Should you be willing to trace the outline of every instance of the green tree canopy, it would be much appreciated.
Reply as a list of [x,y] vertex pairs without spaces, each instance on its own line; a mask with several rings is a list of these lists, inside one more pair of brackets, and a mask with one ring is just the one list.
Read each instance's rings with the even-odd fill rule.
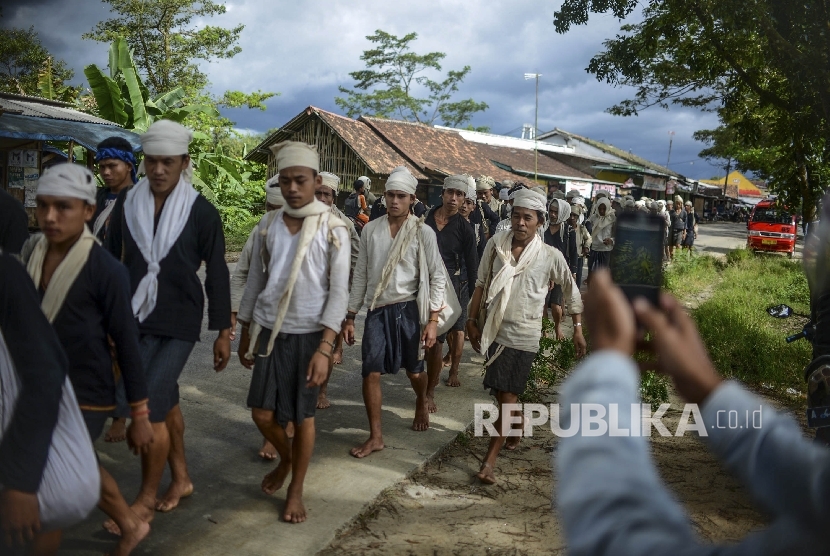
[[137,66],[146,76],[149,89],[155,94],[181,86],[188,94],[197,94],[208,84],[207,76],[198,69],[197,61],[202,60],[209,61],[219,58],[231,58],[240,52],[241,48],[236,44],[245,25],[238,25],[230,29],[217,26],[195,26],[193,19],[208,18],[226,13],[226,5],[209,0],[197,1],[189,0],[102,0],[105,4],[109,4],[116,17],[98,23],[84,38],[109,43],[123,36],[134,53]]
[[41,96],[41,89],[39,85],[40,75],[49,73],[50,79],[43,84],[48,84],[54,89],[65,89],[64,83],[73,78],[73,71],[67,68],[64,61],[53,58],[43,45],[33,27],[27,29],[4,29],[2,33],[3,37],[0,41],[0,91],[8,93]]
[[808,2],[796,6],[788,0],[651,0],[644,5],[634,0],[565,0],[554,20],[555,29],[562,34],[575,25],[585,24],[592,13],[610,12],[621,19],[630,15],[637,6],[643,6],[641,23],[623,25],[618,36],[605,42],[605,50],[591,60],[586,70],[611,85],[635,87],[635,96],[608,109],[613,114],[633,115],[650,106],[681,105],[716,111],[721,121],[721,128],[702,132],[698,137],[707,140],[711,146],[701,154],[734,157],[743,169],[754,171],[771,179],[771,185],[792,207],[803,201],[805,213],[809,216],[825,182],[830,154],[827,141],[830,106],[830,18],[825,2]]
[[[446,76],[437,82],[424,74],[429,70],[440,72],[442,68],[440,62],[447,56],[443,52],[432,52],[422,55],[411,51],[410,43],[417,39],[417,33],[412,33],[399,37],[378,29],[375,34],[365,37],[377,47],[363,52],[361,58],[366,64],[366,69],[348,74],[356,81],[354,91],[340,86],[339,90],[347,97],[336,97],[335,102],[351,117],[366,115],[388,118],[395,117],[403,120],[431,124],[440,119],[444,126],[460,127],[469,122],[474,114],[488,109],[488,104],[470,99],[450,102],[460,85],[471,70],[470,66],[447,72]],[[418,96],[421,87],[426,96]]]

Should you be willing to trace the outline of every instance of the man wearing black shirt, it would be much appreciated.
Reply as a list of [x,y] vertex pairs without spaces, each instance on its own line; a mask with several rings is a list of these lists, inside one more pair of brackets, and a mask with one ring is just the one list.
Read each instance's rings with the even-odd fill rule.
[[[193,133],[171,120],[158,120],[141,137],[147,176],[127,192],[122,193],[112,215],[108,243],[109,250],[127,266],[131,281],[133,311],[138,318],[143,363],[150,391],[150,419],[153,424],[155,439],[149,454],[143,458],[142,488],[133,506],[138,516],[150,520],[155,510],[165,512],[174,509],[182,498],[192,494],[193,486],[187,470],[184,448],[184,421],[179,407],[178,380],[195,342],[199,340],[204,306],[203,288],[196,271],[205,263],[205,291],[208,297],[208,329],[220,331],[214,345],[214,369],[218,372],[226,368],[230,355],[230,293],[229,272],[224,258],[225,246],[221,219],[215,207],[193,189],[190,180],[192,170],[187,148]],[[171,483],[165,495],[157,500],[157,492],[167,460],[171,469]]]
[[[466,266],[468,283],[475,282],[478,263],[476,240],[473,228],[458,212],[460,205],[465,201],[470,184],[468,176],[458,175],[445,178],[442,196],[442,203],[428,212],[425,221],[436,233],[439,250],[457,296],[461,298],[461,278],[462,259]],[[446,385],[454,387],[461,386],[458,377],[458,368],[464,343],[464,329],[466,322],[466,308],[462,306],[462,314],[448,333],[439,337],[437,343],[427,351],[428,388],[427,393],[429,412],[437,412],[437,407],[434,400],[434,390],[437,385],[443,365],[442,358],[443,344],[447,335],[453,335],[450,372]]]
[[0,187],[0,249],[6,253],[15,254],[19,254],[23,245],[29,237],[28,226],[28,217],[21,203],[16,199]]

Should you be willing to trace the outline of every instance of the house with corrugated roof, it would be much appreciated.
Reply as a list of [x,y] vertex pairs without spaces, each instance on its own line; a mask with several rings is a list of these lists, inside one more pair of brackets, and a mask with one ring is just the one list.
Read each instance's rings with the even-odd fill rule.
[[34,211],[37,182],[44,168],[58,161],[66,161],[72,153],[73,162],[79,149],[84,154],[83,160],[91,169],[96,148],[101,141],[112,136],[120,136],[130,142],[134,149],[140,150],[139,136],[114,123],[74,109],[71,104],[35,97],[4,93],[0,93],[0,185],[25,205],[30,218],[30,225],[35,225]]

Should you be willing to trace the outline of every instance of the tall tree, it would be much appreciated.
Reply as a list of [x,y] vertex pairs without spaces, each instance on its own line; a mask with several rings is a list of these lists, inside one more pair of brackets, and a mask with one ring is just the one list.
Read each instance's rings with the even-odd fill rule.
[[[614,114],[633,115],[648,107],[677,105],[696,107],[717,112],[724,129],[708,137],[718,152],[732,152],[744,168],[768,175],[772,186],[792,207],[803,201],[805,214],[811,216],[830,166],[830,127],[830,9],[824,1],[801,3],[797,8],[787,0],[651,0],[643,6],[641,23],[623,25],[619,35],[605,42],[605,50],[591,60],[586,71],[615,86],[634,86],[635,96],[609,109]],[[623,19],[641,4],[635,0],[565,0],[553,21],[557,32],[564,33],[574,25],[585,24],[592,13],[610,12]]]
[[241,48],[236,44],[245,25],[238,25],[230,29],[217,26],[197,26],[191,22],[195,19],[208,18],[226,13],[226,5],[210,0],[102,0],[105,4],[109,4],[116,17],[98,23],[84,38],[109,43],[123,36],[133,51],[138,68],[146,75],[149,88],[155,94],[180,86],[189,94],[196,94],[208,84],[207,76],[198,69],[197,61],[202,60],[209,61],[219,58],[231,58],[240,52]]
[[451,70],[438,82],[423,74],[430,70],[437,72],[442,70],[440,63],[447,55],[441,52],[432,52],[422,55],[411,51],[410,43],[417,39],[417,33],[412,33],[399,37],[378,29],[375,34],[365,37],[377,47],[365,51],[360,59],[366,63],[366,69],[348,74],[357,82],[352,90],[342,87],[338,88],[346,97],[337,97],[334,101],[352,117],[368,115],[386,118],[395,117],[403,120],[431,124],[440,118],[444,126],[460,127],[469,122],[475,113],[487,110],[488,104],[470,99],[450,102],[460,85],[472,69],[466,65],[461,71]]
[[27,29],[10,28],[2,30],[3,37],[0,41],[0,91],[8,93],[41,96],[41,88],[39,84],[40,74],[48,72],[50,76],[49,84],[55,89],[62,88],[65,82],[72,79],[73,71],[67,68],[64,61],[53,58],[43,45],[33,27]]

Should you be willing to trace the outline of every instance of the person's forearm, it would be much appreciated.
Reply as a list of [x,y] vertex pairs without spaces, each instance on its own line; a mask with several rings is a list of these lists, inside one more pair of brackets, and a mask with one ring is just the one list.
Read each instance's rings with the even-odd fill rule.
[[478,321],[478,319],[481,300],[483,293],[483,287],[477,286],[474,291],[470,303],[470,309],[468,315],[468,320]]

